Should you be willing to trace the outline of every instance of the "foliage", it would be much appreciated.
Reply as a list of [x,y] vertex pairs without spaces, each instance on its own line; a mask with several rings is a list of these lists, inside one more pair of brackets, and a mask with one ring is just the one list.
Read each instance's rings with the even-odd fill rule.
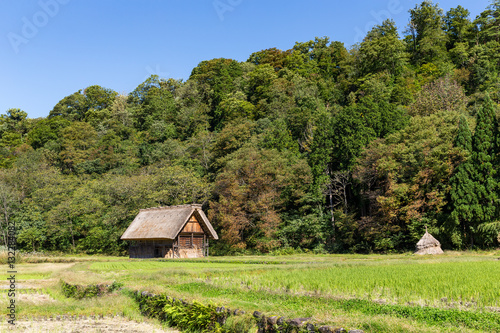
[[446,60],[447,56],[446,49],[446,42],[445,33],[443,29],[443,11],[435,4],[431,1],[425,0],[420,5],[416,5],[415,8],[410,10],[410,21],[407,32],[409,33],[407,37],[409,48],[412,54],[412,59],[414,64],[420,65],[434,62],[438,63]]
[[148,316],[154,317],[166,322],[170,327],[176,327],[189,332],[225,332],[222,326],[225,324],[227,317],[232,314],[224,311],[217,311],[220,309],[213,304],[205,305],[196,301],[189,303],[179,299],[172,298],[163,294],[155,295],[144,292],[135,292],[134,297],[140,308],[143,313]]
[[448,248],[497,246],[497,223],[500,219],[498,175],[500,139],[498,125],[500,54],[499,1],[495,0],[471,22],[469,11],[460,5],[444,13],[437,3],[427,0],[411,8],[405,36],[400,37],[394,21],[384,20],[370,29],[361,43],[348,48],[326,36],[296,43],[287,50],[270,48],[252,53],[246,62],[223,58],[200,61],[186,81],[150,76],[126,96],[95,84],[62,98],[45,118],[29,119],[25,111],[13,107],[0,117],[0,235],[4,244],[9,221],[17,224],[19,246],[25,250],[53,250],[125,254],[127,245],[119,238],[140,208],[198,202],[204,204],[221,238],[211,253],[266,252],[288,247],[303,251],[403,251],[412,249],[426,226]]
[[209,216],[220,231],[222,239],[235,248],[244,249],[248,244],[262,251],[266,252],[279,246],[276,236],[281,220],[279,213],[282,207],[297,205],[305,194],[309,180],[309,169],[305,161],[288,156],[275,150],[258,150],[252,147],[243,147],[228,157],[227,163],[215,181],[215,191],[218,197],[218,201],[212,201]]
[[407,63],[408,55],[406,52],[404,43],[400,40],[394,20],[386,20],[380,25],[375,26],[367,35],[357,50],[357,57],[358,66],[362,76],[369,74],[386,71],[394,75],[400,74],[403,70]]
[[476,127],[474,135],[472,139],[472,154],[471,159],[473,166],[471,177],[474,185],[474,190],[473,194],[475,197],[470,204],[471,216],[468,227],[471,238],[471,246],[474,246],[474,234],[477,234],[477,229],[481,224],[493,222],[498,214],[498,191],[499,186],[496,176],[497,169],[494,165],[498,151],[498,125],[493,104],[488,96],[483,106],[476,115]]
[[63,295],[68,298],[72,297],[77,299],[88,298],[92,297],[101,296],[106,293],[110,293],[120,288],[123,284],[119,283],[115,281],[110,285],[98,284],[83,286],[79,285],[75,285],[69,284],[61,280],[60,284]]
[[[375,141],[364,151],[354,174],[355,179],[361,183],[368,207],[359,222],[359,230],[365,234],[364,239],[374,242],[375,248],[379,250],[415,244],[421,236],[423,226],[420,220],[425,219],[430,225],[432,233],[437,233],[437,220],[446,203],[446,197],[449,190],[448,181],[460,156],[460,152],[452,147],[456,129],[455,124],[458,118],[458,112],[449,112],[422,117],[418,116],[412,118],[407,128],[389,136],[384,140]],[[375,244],[383,239],[390,240],[386,245]]]
[[[450,204],[452,211],[448,219],[447,231],[450,235],[450,239],[453,244],[459,248],[463,246],[467,235],[466,231],[468,222],[471,218],[470,213],[470,202],[474,193],[473,185],[471,177],[473,172],[473,165],[470,160],[466,160],[457,167],[450,181],[451,186],[450,193]],[[462,115],[460,119],[457,135],[455,139],[454,146],[463,149],[466,154],[470,156],[472,149],[472,135],[468,125],[467,119]]]
[[416,94],[416,100],[410,107],[410,115],[414,116],[417,115],[425,116],[435,112],[444,111],[464,111],[467,104],[467,100],[462,87],[448,77],[439,79],[424,86],[421,91]]
[[226,315],[223,313],[221,314],[217,313],[215,305],[204,305],[195,301],[187,306],[178,300],[164,306],[165,318],[168,324],[173,326],[174,325],[184,330],[191,331],[204,331],[217,332],[221,331],[220,327],[221,317]]

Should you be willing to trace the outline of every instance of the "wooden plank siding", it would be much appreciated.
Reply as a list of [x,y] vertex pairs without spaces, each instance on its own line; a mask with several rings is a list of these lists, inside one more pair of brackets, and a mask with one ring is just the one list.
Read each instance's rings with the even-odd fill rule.
[[194,215],[192,215],[181,232],[184,233],[203,233],[203,230],[201,226]]
[[193,235],[183,235],[179,236],[179,247],[182,248],[195,248],[202,249],[203,247],[204,239],[203,235],[196,235],[196,236],[192,234]]
[[142,258],[165,257],[169,249],[173,248],[173,241],[164,240],[152,241],[142,240],[131,242],[129,249],[131,259],[132,258]]

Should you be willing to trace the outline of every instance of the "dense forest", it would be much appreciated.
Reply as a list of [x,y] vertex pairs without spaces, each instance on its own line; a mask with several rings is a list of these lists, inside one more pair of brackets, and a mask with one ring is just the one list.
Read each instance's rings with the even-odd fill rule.
[[201,202],[221,239],[213,245],[215,253],[269,252],[289,249],[322,252],[384,252],[412,250],[427,227],[446,249],[492,248],[500,243],[500,137],[499,130],[500,74],[500,0],[494,0],[475,20],[461,5],[446,12],[430,1],[425,1],[409,11],[409,23],[402,37],[391,19],[371,28],[362,42],[349,48],[326,37],[296,43],[290,50],[268,49],[252,53],[245,63],[223,58],[202,61],[185,81],[151,76],[127,96],[95,84],[61,99],[46,118],[29,119],[22,109],[9,109],[0,118],[0,224],[2,243],[7,244],[7,223],[16,222],[18,247],[27,251],[52,250],[74,252],[124,254],[128,245],[118,239],[141,208]]

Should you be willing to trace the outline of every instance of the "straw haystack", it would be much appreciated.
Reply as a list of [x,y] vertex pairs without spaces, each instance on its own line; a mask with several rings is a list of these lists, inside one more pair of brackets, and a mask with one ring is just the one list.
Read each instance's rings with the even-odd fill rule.
[[431,234],[429,234],[426,226],[426,231],[424,235],[419,241],[416,246],[417,250],[415,253],[418,254],[422,255],[429,254],[433,255],[436,254],[443,254],[443,252],[440,246],[440,242],[434,238]]

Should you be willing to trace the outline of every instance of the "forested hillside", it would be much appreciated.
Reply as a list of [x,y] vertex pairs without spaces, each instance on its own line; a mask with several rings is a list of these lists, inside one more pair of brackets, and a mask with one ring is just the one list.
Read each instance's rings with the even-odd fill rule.
[[6,243],[8,222],[16,221],[18,246],[26,250],[55,250],[94,253],[124,253],[128,245],[118,239],[141,208],[202,202],[221,239],[214,245],[216,253],[265,252],[290,248],[332,252],[411,251],[427,227],[446,249],[487,248],[498,246],[500,239],[499,105],[500,97],[500,0],[496,0],[476,18],[471,18],[467,9],[459,6],[445,13],[435,4],[426,0],[409,12],[410,23],[401,37],[393,21],[388,20],[370,30],[362,42],[349,48],[326,37],[296,43],[290,50],[269,49],[252,53],[245,63],[223,58],[201,61],[185,82],[151,76],[127,96],[95,84],[61,99],[46,118],[29,119],[21,109],[9,109],[0,119],[0,199],[2,243]]

